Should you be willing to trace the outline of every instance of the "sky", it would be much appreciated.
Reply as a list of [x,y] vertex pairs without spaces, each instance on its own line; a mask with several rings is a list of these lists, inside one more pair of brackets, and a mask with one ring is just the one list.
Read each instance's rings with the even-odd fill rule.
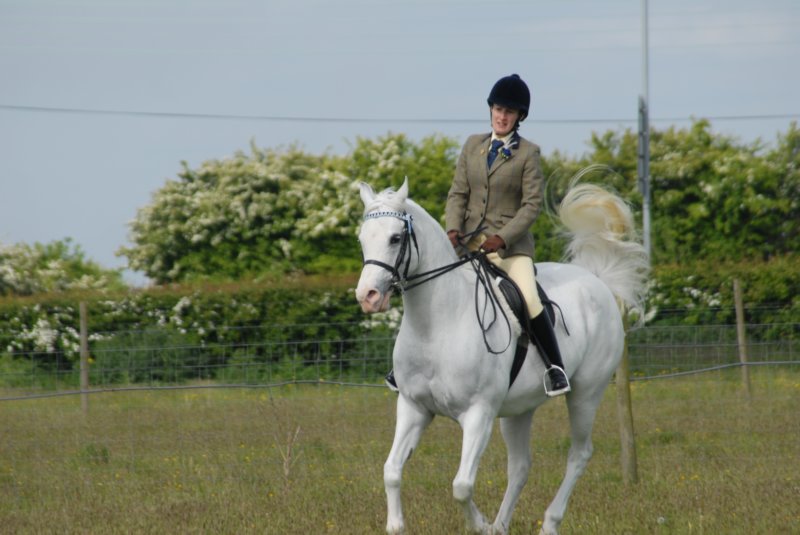
[[[532,89],[532,109],[520,133],[540,145],[545,155],[557,151],[576,156],[587,152],[592,133],[637,128],[638,96],[647,95],[653,128],[690,127],[692,119],[709,118],[714,132],[770,145],[800,117],[800,3],[796,0],[647,0],[647,47],[642,34],[644,0],[181,0],[0,0],[0,244],[48,242],[69,238],[90,258],[108,268],[126,268],[126,259],[114,253],[128,243],[129,223],[167,180],[176,179],[183,161],[191,167],[256,146],[280,149],[294,144],[309,153],[348,154],[358,137],[371,138],[402,132],[415,141],[437,133],[463,142],[470,133],[489,131],[486,97],[497,78],[517,72]],[[126,270],[125,279],[136,286],[148,284],[144,275]]]

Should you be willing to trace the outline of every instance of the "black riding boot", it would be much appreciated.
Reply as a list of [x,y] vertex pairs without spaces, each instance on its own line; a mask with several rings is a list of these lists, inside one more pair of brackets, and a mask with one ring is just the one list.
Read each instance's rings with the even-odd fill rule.
[[529,321],[529,332],[531,340],[537,348],[546,366],[546,374],[549,379],[550,384],[549,389],[545,380],[545,390],[548,396],[552,397],[567,393],[571,390],[568,378],[563,367],[563,363],[554,331],[547,312],[545,311]]
[[394,376],[393,369],[385,376],[385,383],[387,387],[394,392],[399,392],[396,381]]

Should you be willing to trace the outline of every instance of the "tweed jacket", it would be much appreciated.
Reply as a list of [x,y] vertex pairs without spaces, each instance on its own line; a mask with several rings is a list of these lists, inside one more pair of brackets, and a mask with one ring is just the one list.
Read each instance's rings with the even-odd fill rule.
[[457,230],[461,233],[471,232],[482,226],[488,227],[482,232],[487,236],[498,234],[507,246],[497,252],[503,258],[514,255],[534,256],[534,241],[530,228],[540,212],[543,198],[543,187],[544,177],[541,168],[540,147],[519,136],[519,143],[511,148],[509,157],[498,155],[491,168],[487,170],[487,157],[491,142],[491,133],[471,135],[465,143],[459,156],[453,181],[448,194],[445,212],[446,230]]

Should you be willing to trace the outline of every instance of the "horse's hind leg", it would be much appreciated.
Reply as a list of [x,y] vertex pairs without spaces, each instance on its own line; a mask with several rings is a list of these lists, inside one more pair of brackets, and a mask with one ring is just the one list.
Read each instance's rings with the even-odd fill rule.
[[488,443],[491,436],[494,415],[484,408],[474,406],[458,419],[463,431],[461,460],[459,469],[453,481],[453,495],[462,507],[466,518],[467,528],[470,532],[485,533],[489,528],[485,519],[478,509],[473,500],[473,491],[480,459]]
[[583,473],[592,455],[593,449],[591,438],[591,434],[597,409],[603,394],[603,388],[597,388],[590,392],[586,392],[578,388],[567,395],[567,401],[571,431],[571,445],[568,456],[566,473],[558,492],[546,511],[540,535],[557,535],[559,527],[564,516],[570,496],[578,480]]
[[508,531],[515,506],[522,490],[527,482],[531,465],[530,433],[533,411],[524,414],[500,419],[500,427],[507,449],[507,472],[508,482],[506,491],[501,505],[493,525],[493,534],[504,534]]
[[404,528],[400,489],[403,467],[418,443],[423,432],[433,419],[433,415],[407,400],[404,396],[400,395],[397,402],[397,418],[394,438],[392,447],[384,466],[384,482],[387,499],[387,520],[386,531],[390,534],[398,534],[403,532]]

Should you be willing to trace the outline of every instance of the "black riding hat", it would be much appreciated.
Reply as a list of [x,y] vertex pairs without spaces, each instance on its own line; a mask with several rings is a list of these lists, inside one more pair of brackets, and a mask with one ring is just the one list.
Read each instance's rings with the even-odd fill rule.
[[492,88],[487,101],[490,107],[496,104],[520,111],[520,122],[526,118],[529,111],[531,96],[527,85],[516,73],[502,78],[496,82]]

